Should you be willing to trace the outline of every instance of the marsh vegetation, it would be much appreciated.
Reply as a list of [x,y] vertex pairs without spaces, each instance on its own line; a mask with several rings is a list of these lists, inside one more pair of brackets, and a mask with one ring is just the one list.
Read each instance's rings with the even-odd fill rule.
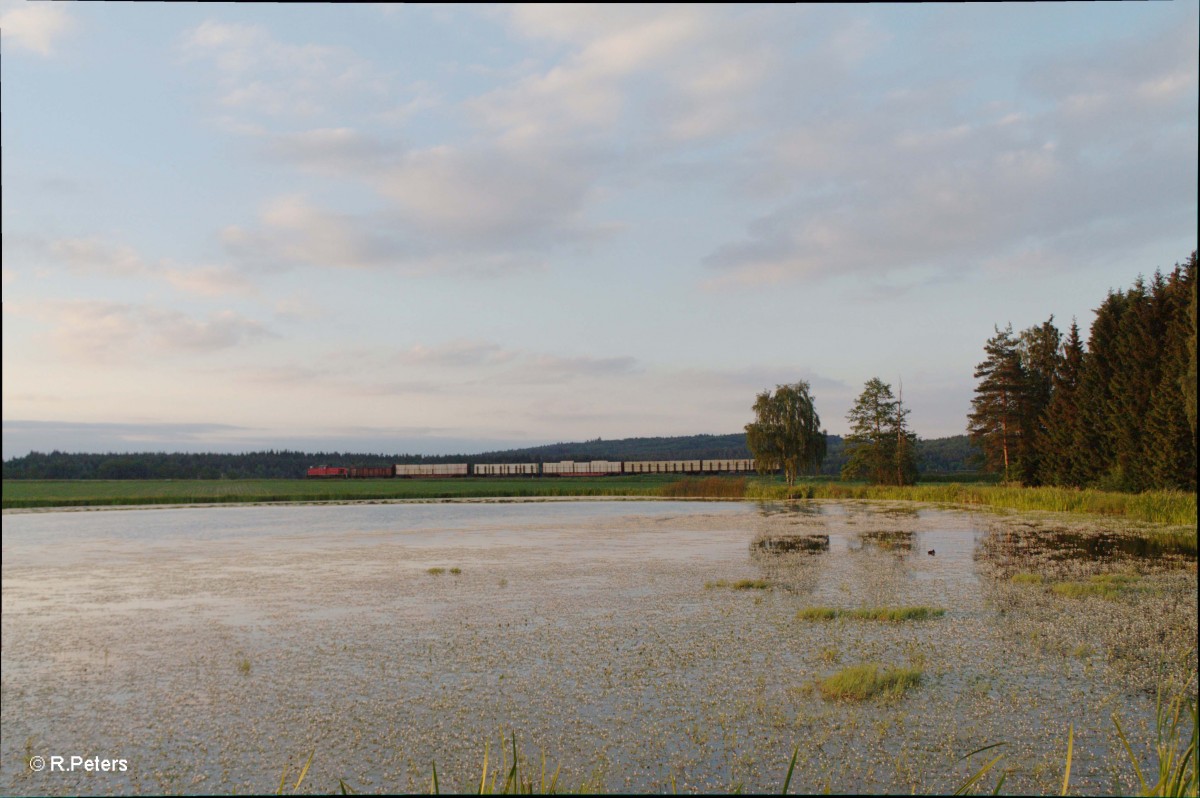
[[[478,791],[485,743],[489,740],[487,783],[502,791],[516,761],[521,785],[575,790],[777,791],[793,755],[791,791],[952,792],[980,768],[966,753],[1005,740],[1004,755],[974,788],[989,792],[1003,776],[1005,792],[1059,792],[1068,727],[1073,732],[1072,792],[1100,794],[1141,790],[1130,751],[1151,783],[1156,760],[1156,690],[1170,684],[1174,696],[1196,697],[1196,561],[1192,555],[1116,545],[1139,534],[1138,526],[976,514],[888,504],[586,503],[543,504],[296,506],[7,516],[3,568],[3,686],[0,791],[10,794],[272,792],[288,764],[288,788],[307,764],[300,791],[337,792],[340,781],[362,792],[429,791],[435,761],[440,792]],[[128,774],[38,774],[23,766],[29,756],[72,750],[108,750],[131,761]],[[1125,585],[1117,596],[1058,594],[1052,585]],[[805,608],[832,612],[832,622],[800,620]],[[766,583],[770,589],[731,589],[742,581]],[[758,545],[793,538],[821,544]]]

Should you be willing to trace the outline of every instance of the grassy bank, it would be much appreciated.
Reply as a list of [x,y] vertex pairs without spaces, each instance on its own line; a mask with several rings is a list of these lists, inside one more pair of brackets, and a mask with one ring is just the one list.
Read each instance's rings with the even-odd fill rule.
[[906,487],[869,485],[858,483],[826,482],[800,483],[790,487],[776,481],[758,480],[748,483],[745,498],[765,500],[804,499],[855,499],[909,501],[969,505],[1020,510],[1094,514],[1169,525],[1195,525],[1197,521],[1196,494],[1179,491],[1157,491],[1135,494],[1047,487],[1032,488],[977,484],[920,484]]
[[981,484],[937,483],[900,487],[826,481],[803,482],[789,487],[777,479],[728,477],[688,478],[649,474],[595,478],[478,478],[410,480],[134,480],[6,480],[3,484],[3,509],[18,508],[245,502],[336,501],[459,498],[614,496],[772,500],[803,499],[856,499],[925,502],[1023,510],[1093,514],[1177,526],[1195,526],[1197,519],[1196,494],[1164,491],[1133,494],[1059,488],[1028,488]]

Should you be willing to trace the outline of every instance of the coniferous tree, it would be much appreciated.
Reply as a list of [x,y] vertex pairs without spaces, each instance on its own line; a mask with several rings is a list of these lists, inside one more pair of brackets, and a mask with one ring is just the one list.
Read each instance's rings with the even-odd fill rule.
[[1184,398],[1184,407],[1193,439],[1196,435],[1197,403],[1197,288],[1196,280],[1197,254],[1194,250],[1187,265],[1186,272],[1190,276],[1191,294],[1189,311],[1190,323],[1190,330],[1187,334],[1187,361],[1185,373],[1181,377],[1180,387]]
[[1081,461],[1088,453],[1077,450],[1075,443],[1081,435],[1080,381],[1085,354],[1077,323],[1073,320],[1066,340],[1063,345],[1059,365],[1054,377],[1050,400],[1047,406],[1038,441],[1040,455],[1039,478],[1043,483],[1062,486],[1081,486],[1084,481],[1084,471]]
[[1109,404],[1112,391],[1111,383],[1117,366],[1116,343],[1117,331],[1128,304],[1126,294],[1110,291],[1105,300],[1095,312],[1096,316],[1091,328],[1079,386],[1080,419],[1074,444],[1081,457],[1077,465],[1080,484],[1089,485],[1098,483],[1103,479],[1112,482],[1115,450],[1114,436],[1110,432]]
[[1042,468],[1041,461],[1045,453],[1041,445],[1045,434],[1045,414],[1051,400],[1054,378],[1060,367],[1061,334],[1054,325],[1052,316],[1044,324],[1022,331],[1018,341],[1018,350],[1027,383],[1021,414],[1021,448],[1019,458],[1022,464],[1022,479],[1025,484],[1033,485],[1040,484]]
[[984,345],[987,358],[977,366],[974,376],[980,381],[975,390],[976,396],[972,401],[973,411],[969,416],[968,431],[973,442],[979,445],[984,454],[986,469],[1000,473],[1007,482],[1021,477],[1020,453],[1021,449],[1022,416],[1025,406],[1028,381],[1023,369],[1017,343],[1010,324],[1002,331],[995,327],[996,335]]
[[916,436],[907,429],[906,418],[909,412],[892,394],[891,386],[874,377],[866,385],[847,416],[852,431],[844,438],[848,459],[841,473],[843,479],[863,478],[877,484],[905,485],[914,483],[916,478]]
[[1162,286],[1161,299],[1156,305],[1164,318],[1165,333],[1162,339],[1159,383],[1150,397],[1142,435],[1142,488],[1196,489],[1196,461],[1195,440],[1187,416],[1186,396],[1178,389],[1188,370],[1188,338],[1191,326],[1189,314],[1190,289],[1194,287],[1194,265],[1187,268],[1177,266]]

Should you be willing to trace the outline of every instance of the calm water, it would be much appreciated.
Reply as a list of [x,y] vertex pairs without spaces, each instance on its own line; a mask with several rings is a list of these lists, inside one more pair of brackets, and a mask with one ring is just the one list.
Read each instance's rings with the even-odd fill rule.
[[[443,790],[477,786],[485,743],[511,733],[537,769],[543,752],[568,786],[596,774],[608,790],[722,790],[741,783],[747,791],[779,789],[794,745],[801,745],[793,791],[952,792],[979,764],[957,760],[980,746],[1005,741],[1006,792],[1058,790],[1069,723],[1076,729],[1072,790],[1095,793],[1128,792],[1135,782],[1108,718],[1114,710],[1144,743],[1155,683],[1181,673],[1195,681],[1196,561],[1166,561],[1103,530],[1009,522],[994,516],[872,505],[636,502],[240,507],[4,515],[0,793],[274,792],[285,765],[295,770],[316,750],[302,793],[336,791],[339,778],[360,791],[427,790],[435,760]],[[812,686],[847,665],[866,663],[923,668],[923,684],[897,701],[827,702]],[[797,610],[817,605],[845,608],[923,604],[948,610],[942,619],[896,624],[798,621]],[[1063,598],[1041,585],[1013,584],[1014,572],[1040,573],[1050,582],[1120,571],[1138,580],[1119,600]],[[26,763],[32,755],[124,758],[124,773],[32,772]],[[765,592],[705,586],[747,578],[766,579],[774,586]]]

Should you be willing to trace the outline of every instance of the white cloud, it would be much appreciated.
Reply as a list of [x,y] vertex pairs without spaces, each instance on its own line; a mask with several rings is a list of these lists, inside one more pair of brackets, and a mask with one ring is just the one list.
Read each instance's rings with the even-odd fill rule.
[[50,327],[42,336],[60,356],[69,361],[94,364],[135,363],[150,355],[202,354],[229,349],[274,335],[262,325],[233,311],[227,310],[211,313],[205,318],[198,318],[179,312],[130,303],[95,300],[55,300],[51,301],[13,303],[7,310],[17,315],[36,319]]
[[102,239],[93,237],[61,239],[50,242],[49,251],[52,255],[66,263],[72,270],[81,273],[96,273],[112,275],[131,275],[144,273],[148,267],[137,252],[129,245],[114,245]]
[[71,31],[76,25],[74,18],[60,5],[47,3],[23,3],[19,5],[6,4],[0,16],[0,34],[6,41],[23,49],[38,53],[43,56],[49,56],[54,53],[56,42]]
[[316,44],[292,44],[278,40],[263,27],[233,23],[225,23],[209,20],[187,32],[181,39],[180,51],[187,60],[208,60],[216,67],[224,94],[220,99],[221,104],[244,113],[256,113],[274,116],[311,117],[345,105],[349,98],[367,95],[378,99],[385,96],[386,80],[372,70],[369,64],[346,49]]

